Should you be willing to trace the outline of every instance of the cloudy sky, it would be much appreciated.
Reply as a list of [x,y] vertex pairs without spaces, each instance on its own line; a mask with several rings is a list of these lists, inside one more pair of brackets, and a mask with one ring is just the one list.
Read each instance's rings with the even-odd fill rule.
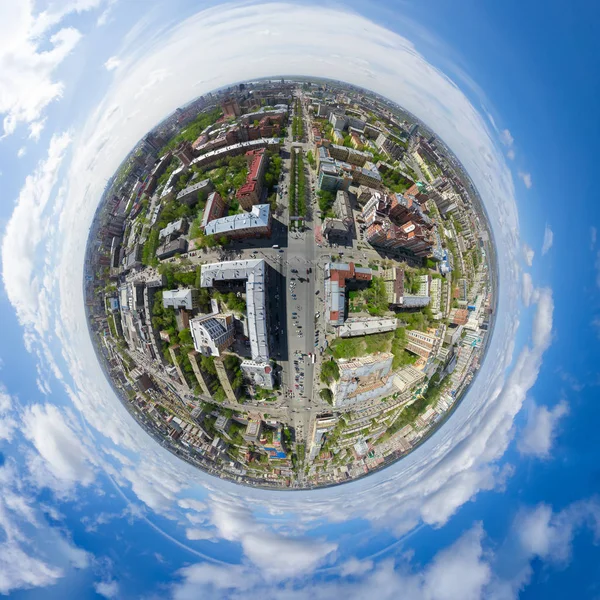
[[[0,593],[21,598],[249,598],[267,592],[276,598],[367,598],[377,588],[378,597],[428,599],[597,597],[600,524],[597,423],[600,260],[593,135],[597,130],[595,69],[600,48],[590,24],[598,21],[595,7],[578,1],[566,8],[552,1],[542,15],[536,3],[506,2],[494,9],[470,2],[447,3],[204,3],[184,1],[135,3],[124,0],[0,1],[0,245],[3,289],[0,302]],[[106,182],[135,143],[172,109],[216,87],[247,78],[285,74],[328,76],[364,86],[400,103],[428,124],[454,151],[477,185],[490,216],[498,248],[501,286],[496,328],[488,356],[471,391],[447,424],[420,448],[394,466],[358,482],[313,492],[279,493],[241,488],[201,474],[166,452],[141,431],[116,399],[97,364],[84,321],[81,276],[87,230]]]

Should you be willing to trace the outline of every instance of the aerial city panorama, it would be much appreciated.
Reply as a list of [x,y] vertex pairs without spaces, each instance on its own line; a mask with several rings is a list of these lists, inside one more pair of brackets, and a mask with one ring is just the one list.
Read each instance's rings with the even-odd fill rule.
[[177,109],[140,140],[107,184],[90,229],[85,262],[85,305],[96,353],[118,397],[147,433],[176,455],[208,473],[246,485],[279,489],[307,489],[338,484],[364,476],[404,457],[425,440],[448,418],[476,377],[494,327],[497,291],[497,269],[493,236],[480,196],[462,166],[437,133],[397,104],[367,90],[331,80],[281,77],[242,82],[208,93]]
[[589,0],[418,1],[194,0],[0,0],[0,598],[19,600],[600,600],[600,401],[600,206],[598,190],[600,3]]

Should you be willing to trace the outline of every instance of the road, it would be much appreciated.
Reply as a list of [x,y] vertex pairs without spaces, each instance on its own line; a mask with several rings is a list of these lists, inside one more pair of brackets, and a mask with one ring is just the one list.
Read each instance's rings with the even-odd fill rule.
[[[311,417],[330,408],[318,395],[321,350],[325,345],[323,266],[331,259],[331,254],[343,254],[343,262],[354,261],[365,265],[374,260],[380,260],[383,256],[362,242],[359,235],[350,241],[348,246],[337,248],[325,243],[319,246],[315,239],[315,230],[322,225],[315,194],[311,190],[304,232],[291,230],[288,208],[288,196],[290,177],[290,158],[293,148],[301,148],[305,155],[311,148],[309,141],[297,142],[292,139],[291,119],[282,148],[282,177],[279,183],[279,213],[273,220],[271,238],[234,241],[225,248],[189,252],[186,257],[192,264],[240,259],[264,258],[270,266],[268,303],[271,337],[270,344],[272,357],[280,366],[281,389],[276,402],[262,403],[249,403],[277,418],[285,419],[294,428],[296,442],[308,443]],[[315,174],[305,159],[308,188],[316,190]],[[311,123],[303,109],[305,140],[310,137]],[[317,354],[314,366],[309,354]],[[320,343],[315,348],[315,339]]]

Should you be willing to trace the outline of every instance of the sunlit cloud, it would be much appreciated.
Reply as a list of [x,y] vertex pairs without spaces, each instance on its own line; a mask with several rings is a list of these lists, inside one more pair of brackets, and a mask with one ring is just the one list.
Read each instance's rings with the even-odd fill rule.
[[45,110],[49,104],[61,98],[64,92],[64,83],[56,78],[57,70],[78,44],[82,36],[80,32],[72,26],[55,29],[67,15],[92,9],[98,6],[102,0],[85,0],[51,3],[45,11],[37,13],[35,3],[29,0],[4,3],[2,10],[2,22],[11,26],[3,27],[0,45],[0,71],[2,79],[2,93],[0,97],[0,113],[3,117],[4,136],[11,135],[21,123],[29,125],[32,139],[37,139],[43,126]]
[[563,400],[551,409],[544,406],[534,405],[530,411],[526,426],[522,433],[518,443],[518,449],[522,454],[535,456],[541,458],[549,458],[552,446],[557,434],[558,423],[569,413],[567,402]]

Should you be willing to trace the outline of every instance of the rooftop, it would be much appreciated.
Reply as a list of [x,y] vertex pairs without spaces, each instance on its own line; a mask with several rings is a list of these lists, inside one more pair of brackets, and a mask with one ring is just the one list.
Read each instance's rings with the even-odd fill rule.
[[270,204],[253,205],[251,211],[220,218],[209,222],[205,228],[205,233],[215,235],[226,234],[233,231],[247,229],[268,227],[270,218]]
[[252,359],[257,362],[267,361],[269,357],[269,352],[266,307],[266,262],[262,259],[253,259],[251,260],[230,261],[203,265],[201,275],[201,287],[212,287],[216,281],[246,280],[246,297],[248,332],[251,348]]

